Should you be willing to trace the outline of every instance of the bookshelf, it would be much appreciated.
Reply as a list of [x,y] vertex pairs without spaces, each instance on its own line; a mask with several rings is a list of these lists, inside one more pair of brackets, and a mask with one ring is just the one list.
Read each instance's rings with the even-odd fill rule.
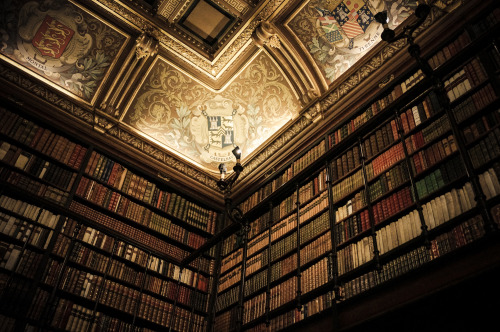
[[[291,330],[314,317],[336,324],[359,302],[394,283],[420,275],[434,266],[458,259],[459,254],[491,242],[491,237],[497,238],[498,218],[495,207],[500,192],[499,139],[499,79],[500,57],[497,46],[499,11],[495,7],[484,20],[472,19],[434,51],[428,53],[427,59],[443,85],[437,86],[416,67],[380,91],[376,97],[352,112],[352,116],[337,125],[265,180],[260,188],[241,201],[240,207],[251,221],[247,253],[234,247],[235,239],[227,238],[224,243],[225,251],[221,273],[225,282],[230,277],[232,289],[243,286],[237,275],[246,274],[242,298],[223,287],[217,294],[218,308],[215,315],[214,330],[243,331],[268,331]],[[243,322],[238,321],[237,301],[244,301]]]
[[10,330],[45,329],[60,331],[84,331],[130,329],[145,331],[157,331],[168,327],[175,331],[202,331],[206,330],[211,288],[214,282],[215,250],[211,248],[184,266],[182,260],[205,244],[214,234],[219,213],[214,209],[192,201],[180,192],[142,173],[140,169],[132,167],[93,145],[69,136],[25,113],[19,107],[8,104],[0,109],[2,124],[0,128],[0,258],[0,270],[2,302],[0,319]]

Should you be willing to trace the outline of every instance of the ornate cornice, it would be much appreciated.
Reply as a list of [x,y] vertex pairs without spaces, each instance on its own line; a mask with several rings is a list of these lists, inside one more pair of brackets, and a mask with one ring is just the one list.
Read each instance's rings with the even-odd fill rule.
[[[36,80],[26,76],[1,62],[0,63],[0,77],[9,83],[51,104],[52,107],[72,116],[102,135],[113,137],[123,144],[160,162],[172,170],[195,181],[210,189],[217,190],[216,181],[208,175],[169,155],[163,150],[156,147],[130,132],[116,125],[116,121],[96,111],[82,107],[54,92]],[[29,99],[24,97],[24,101],[28,103]]]
[[[222,75],[224,71],[230,68],[230,64],[236,61],[239,55],[244,54],[243,50],[251,45],[250,41],[255,28],[263,21],[267,21],[286,0],[281,0],[267,1],[258,11],[258,12],[236,36],[227,47],[222,50],[213,61],[200,56],[196,50],[190,48],[153,22],[152,20],[147,20],[143,17],[131,9],[118,2],[110,0],[92,0],[101,6],[112,12],[118,17],[125,20],[132,26],[139,30],[146,32],[158,40],[162,46],[172,53],[177,60],[190,66],[196,71],[201,73],[213,79]],[[199,47],[203,46],[200,43]]]

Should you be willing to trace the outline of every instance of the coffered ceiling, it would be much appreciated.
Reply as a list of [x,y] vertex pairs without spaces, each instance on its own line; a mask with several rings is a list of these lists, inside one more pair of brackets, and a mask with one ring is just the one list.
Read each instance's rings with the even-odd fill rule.
[[[390,28],[395,28],[412,15],[417,1],[341,0],[320,1],[270,0],[98,0],[78,1],[56,0],[37,1],[23,0],[3,0],[0,9],[1,27],[0,70],[4,81],[20,86],[38,98],[45,100],[80,126],[88,127],[109,142],[127,148],[122,150],[151,160],[159,174],[197,184],[204,190],[216,192],[219,163],[224,162],[230,167],[234,161],[231,151],[236,144],[243,149],[244,178],[305,131],[314,131],[314,125],[332,110],[332,104],[376,69],[395,52],[374,53],[373,49],[379,44],[382,27],[373,19],[376,13],[383,10],[388,12]],[[439,16],[462,1],[435,1],[436,9],[431,16]],[[365,63],[374,55],[379,57],[364,69],[355,69],[359,60]]]

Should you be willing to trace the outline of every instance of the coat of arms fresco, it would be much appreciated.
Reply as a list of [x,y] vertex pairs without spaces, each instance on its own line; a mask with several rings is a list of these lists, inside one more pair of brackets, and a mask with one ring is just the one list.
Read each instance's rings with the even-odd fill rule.
[[1,27],[0,25],[1,44],[0,51],[2,55],[49,80],[53,83],[86,101],[90,102],[95,95],[113,61],[125,44],[127,37],[110,26],[70,2],[61,0],[29,1],[17,1],[7,0],[2,2],[0,10]]
[[394,28],[405,20],[417,6],[417,1],[401,0],[312,0],[305,5],[289,23],[289,28],[305,46],[308,50],[329,84],[336,80],[375,45],[381,40],[382,26],[374,20],[375,14],[381,11],[387,11],[389,20],[389,27]]
[[191,161],[210,171],[217,172],[219,163],[223,162],[231,164],[234,160],[232,150],[236,145],[241,148],[245,157],[253,151],[298,114],[300,105],[288,81],[265,52],[261,52],[242,72],[221,91],[213,91],[176,69],[160,58],[155,63],[142,84],[123,118],[124,122],[162,143]]

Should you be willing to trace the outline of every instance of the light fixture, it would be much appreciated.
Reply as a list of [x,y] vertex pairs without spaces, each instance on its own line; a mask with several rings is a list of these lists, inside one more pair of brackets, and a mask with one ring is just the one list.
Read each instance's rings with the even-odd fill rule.
[[227,168],[225,164],[221,163],[218,168],[220,172],[220,179],[217,183],[218,188],[223,191],[225,195],[229,194],[232,186],[239,176],[243,170],[243,166],[241,164],[241,156],[242,152],[238,145],[232,151],[232,152],[236,159],[236,163],[233,169],[235,174],[232,178],[226,179]]
[[375,20],[382,25],[384,29],[381,35],[382,40],[389,42],[395,37],[395,33],[394,30],[390,29],[388,26],[388,22],[389,22],[386,10],[382,12],[380,12],[375,15]]
[[400,34],[396,36],[395,31],[389,28],[387,12],[386,11],[380,12],[375,15],[375,20],[382,25],[383,29],[381,36],[381,40],[391,43],[401,39],[407,39],[409,45],[408,50],[409,54],[416,60],[423,73],[428,77],[432,77],[434,73],[428,62],[421,58],[419,45],[414,42],[413,32],[424,22],[430,12],[431,7],[425,3],[419,4],[415,10],[415,16],[417,17],[417,21],[411,24],[405,26]]

